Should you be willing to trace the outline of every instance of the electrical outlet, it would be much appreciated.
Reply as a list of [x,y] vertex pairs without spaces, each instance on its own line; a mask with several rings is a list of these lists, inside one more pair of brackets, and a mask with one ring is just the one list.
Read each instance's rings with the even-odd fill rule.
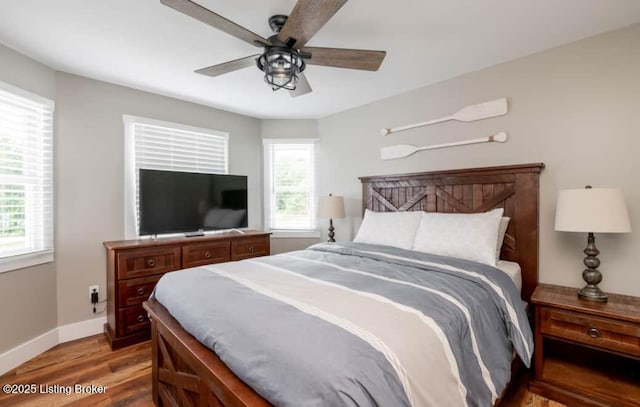
[[90,293],[90,301],[93,305],[94,303],[94,313],[95,311],[95,305],[99,300],[99,287],[98,285],[94,285],[89,287]]

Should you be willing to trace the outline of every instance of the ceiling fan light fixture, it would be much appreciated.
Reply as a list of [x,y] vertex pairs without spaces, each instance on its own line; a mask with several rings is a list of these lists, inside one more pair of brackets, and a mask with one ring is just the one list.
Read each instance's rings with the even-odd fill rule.
[[304,71],[306,66],[305,63],[296,50],[283,47],[268,47],[265,51],[256,61],[258,68],[265,73],[264,80],[271,86],[274,91],[281,89],[295,90],[298,82],[298,74]]

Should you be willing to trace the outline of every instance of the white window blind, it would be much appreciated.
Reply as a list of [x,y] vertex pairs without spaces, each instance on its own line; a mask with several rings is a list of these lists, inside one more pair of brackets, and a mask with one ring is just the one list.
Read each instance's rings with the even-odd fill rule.
[[317,139],[312,139],[263,139],[264,149],[265,181],[265,225],[270,230],[285,232],[290,231],[314,231],[316,227],[316,205],[317,195],[316,191]]
[[53,202],[52,173],[53,115],[54,105],[52,101],[0,82],[0,272],[53,260]]
[[219,135],[184,130],[141,123],[134,123],[136,163],[136,168],[206,173],[227,173],[227,137]]
[[125,171],[126,175],[125,190],[125,227],[127,238],[138,237],[138,174],[140,169],[164,170],[203,173],[217,173],[224,174],[228,173],[228,133],[167,122],[125,115]]

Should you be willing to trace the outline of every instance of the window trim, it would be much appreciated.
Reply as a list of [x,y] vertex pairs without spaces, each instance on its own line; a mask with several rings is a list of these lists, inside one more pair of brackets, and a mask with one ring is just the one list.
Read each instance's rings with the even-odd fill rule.
[[8,257],[0,258],[0,273],[8,272],[38,265],[53,262],[54,260],[54,249],[48,249]]
[[[131,115],[123,114],[124,134],[124,225],[125,239],[140,239],[141,237],[137,234],[135,198],[136,191],[135,166],[135,133],[133,129],[134,124],[144,124],[154,126],[158,126],[191,132],[208,134],[224,138],[226,143],[225,154],[225,174],[229,174],[229,133],[222,131],[211,129],[198,127],[175,122],[171,122]],[[176,236],[184,234],[171,234]]]
[[55,111],[55,102],[52,100],[31,92],[2,81],[0,81],[0,90],[7,91],[5,92],[13,93],[18,96],[29,99],[34,102],[39,103],[48,107],[53,111]]
[[270,219],[271,201],[271,194],[270,190],[271,184],[271,164],[269,161],[267,146],[275,144],[314,144],[314,171],[315,195],[314,199],[317,199],[317,171],[318,163],[317,161],[319,138],[263,138],[263,166],[264,198],[263,229],[272,232],[271,237],[276,238],[321,238],[321,233],[316,221],[316,228],[310,229],[270,229],[267,220]]
[[[8,272],[34,266],[53,262],[55,249],[55,237],[52,237],[52,247],[49,249],[43,249],[30,252],[13,255],[0,258],[0,273]],[[53,147],[55,132],[55,126],[53,122],[55,119],[55,102],[52,100],[8,83],[0,80],[0,90],[4,91],[40,104],[51,110],[52,117],[52,124],[51,133],[52,143],[51,158],[53,162],[54,156]],[[54,168],[51,168],[51,186],[52,190],[51,213],[51,228],[55,234],[55,203]]]

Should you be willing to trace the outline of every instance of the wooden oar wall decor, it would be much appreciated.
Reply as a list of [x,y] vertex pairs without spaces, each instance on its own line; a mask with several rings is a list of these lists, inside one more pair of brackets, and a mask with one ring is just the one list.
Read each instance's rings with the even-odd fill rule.
[[[451,115],[423,122],[392,128],[384,128],[380,130],[381,136],[387,136],[393,133],[415,128],[452,120],[464,122],[470,122],[504,115],[508,113],[508,105],[506,97],[494,100],[468,106],[461,109]],[[418,151],[463,145],[490,142],[498,142],[502,143],[506,142],[508,138],[506,132],[501,132],[487,137],[465,140],[457,142],[445,143],[419,147],[417,146],[405,144],[386,147],[380,149],[382,160],[388,160],[406,157]]]
[[470,122],[504,115],[508,113],[508,106],[506,97],[505,98],[495,100],[469,106],[463,108],[451,115],[428,121],[394,128],[384,128],[380,130],[381,136],[387,136],[394,133],[410,129],[453,120],[457,121]]
[[456,142],[438,144],[419,147],[414,145],[404,144],[380,148],[381,158],[384,160],[388,160],[402,158],[409,156],[419,151],[443,148],[448,147],[480,143],[491,142],[505,143],[508,139],[506,132],[501,132],[496,134],[485,137],[465,140]]

